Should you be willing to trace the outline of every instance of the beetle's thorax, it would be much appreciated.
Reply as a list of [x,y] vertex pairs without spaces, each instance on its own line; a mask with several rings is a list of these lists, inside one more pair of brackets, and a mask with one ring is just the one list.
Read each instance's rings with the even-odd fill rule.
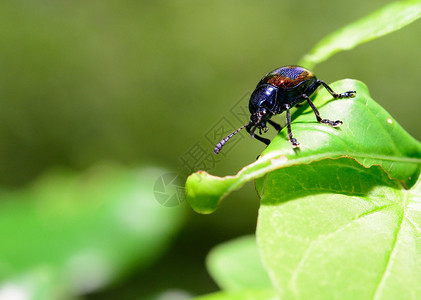
[[277,88],[269,84],[264,84],[258,86],[254,91],[251,96],[249,103],[249,110],[252,115],[264,109],[269,112],[271,112],[275,109],[277,101]]
[[274,112],[276,108],[277,100],[277,88],[269,84],[262,84],[257,87],[252,94],[250,99],[249,106],[249,110],[251,114],[250,119],[251,123],[257,125],[257,127],[266,127],[266,121],[270,119]]

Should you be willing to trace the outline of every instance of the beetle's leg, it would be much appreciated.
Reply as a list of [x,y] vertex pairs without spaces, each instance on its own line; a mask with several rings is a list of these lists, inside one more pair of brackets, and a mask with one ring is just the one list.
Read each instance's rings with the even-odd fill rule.
[[272,125],[278,132],[281,131],[282,128],[281,125],[271,120],[268,120],[268,123]]
[[316,118],[318,122],[323,124],[327,124],[333,127],[337,127],[343,123],[341,120],[331,121],[327,119],[322,119],[320,116],[319,112],[309,97],[305,94],[303,94],[302,97],[306,99],[313,111],[316,116]]
[[296,139],[292,137],[291,124],[290,107],[290,105],[286,104],[284,106],[286,110],[286,123],[288,134],[288,138],[293,148],[296,148],[300,146],[300,145]]
[[264,133],[266,133],[269,129],[270,128],[266,125],[264,129]]
[[[262,137],[256,134],[252,134],[254,135],[251,137],[253,137],[267,145],[271,144],[270,143],[270,140]],[[251,127],[253,126],[250,125],[246,126],[246,128],[247,132],[251,134]]]
[[349,98],[355,97],[356,91],[348,91],[341,94],[338,94],[333,91],[328,84],[321,80],[317,80],[318,85],[317,86],[321,84],[322,85],[326,88],[331,95],[336,99]]

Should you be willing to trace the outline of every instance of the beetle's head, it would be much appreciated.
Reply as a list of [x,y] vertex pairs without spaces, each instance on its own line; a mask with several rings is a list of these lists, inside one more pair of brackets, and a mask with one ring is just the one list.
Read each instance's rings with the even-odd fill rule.
[[267,131],[268,129],[267,124],[266,124],[273,114],[276,107],[276,97],[277,89],[273,86],[268,84],[264,84],[258,86],[251,96],[249,104],[249,109],[251,114],[250,118],[250,122],[244,125],[230,134],[219,142],[214,149],[214,153],[217,154],[221,151],[222,147],[236,134],[240,131],[245,128],[250,132],[251,137],[254,137],[254,133],[256,129]]
[[267,127],[266,123],[272,116],[274,112],[276,105],[276,99],[277,89],[273,86],[268,84],[264,84],[257,87],[251,96],[249,104],[249,110],[251,114],[250,119],[250,123],[254,128],[251,132],[251,136],[253,136],[255,128],[256,128],[263,129],[267,132]]

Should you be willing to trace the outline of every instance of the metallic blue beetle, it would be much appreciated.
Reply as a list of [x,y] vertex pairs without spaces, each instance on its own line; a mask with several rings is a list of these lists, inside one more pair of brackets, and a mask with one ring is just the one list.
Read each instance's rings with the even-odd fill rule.
[[241,127],[220,141],[214,148],[214,153],[218,154],[227,141],[245,127],[250,136],[268,145],[271,141],[256,134],[254,130],[259,129],[260,134],[268,131],[267,123],[271,124],[278,132],[282,129],[280,125],[269,119],[274,115],[286,111],[286,124],[288,132],[288,138],[293,148],[297,148],[300,144],[292,135],[290,109],[298,104],[302,102],[307,101],[315,114],[318,122],[336,127],[343,123],[341,120],[331,121],[327,119],[322,119],[317,109],[309,97],[321,85],[326,88],[333,98],[337,99],[354,97],[357,91],[350,91],[340,94],[335,93],[324,81],[317,79],[315,75],[310,71],[302,67],[296,66],[285,66],[274,70],[263,77],[252,94],[249,102],[250,122]]

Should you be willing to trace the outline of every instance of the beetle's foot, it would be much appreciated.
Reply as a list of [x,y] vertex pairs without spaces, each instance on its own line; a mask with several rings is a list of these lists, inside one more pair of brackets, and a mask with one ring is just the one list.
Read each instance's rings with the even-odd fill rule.
[[264,133],[266,133],[269,129],[270,128],[266,125],[264,129]]
[[339,99],[346,98],[352,98],[356,96],[356,91],[347,91],[347,92],[341,94],[340,93],[338,97]]
[[341,120],[331,121],[327,119],[322,119],[320,122],[320,123],[325,124],[327,124],[333,127],[337,127],[343,124],[343,122]]
[[297,148],[300,146],[300,142],[299,144],[298,142],[295,138],[291,138],[290,141],[291,144],[293,148]]

